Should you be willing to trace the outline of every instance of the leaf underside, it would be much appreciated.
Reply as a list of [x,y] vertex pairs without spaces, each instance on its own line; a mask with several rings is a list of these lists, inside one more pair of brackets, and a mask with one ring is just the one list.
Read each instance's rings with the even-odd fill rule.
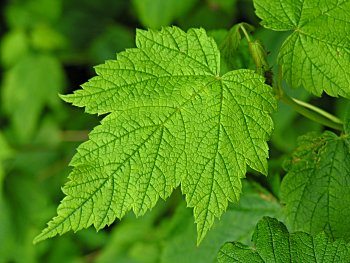
[[341,96],[350,98],[350,40],[349,36],[350,28],[350,0],[329,0],[313,1],[303,0],[299,1],[291,0],[276,1],[264,0],[254,0],[257,15],[262,19],[262,25],[267,28],[279,31],[292,31],[292,34],[286,39],[281,48],[278,59],[282,67],[284,77],[292,87],[302,86],[319,97],[323,91],[332,96]]
[[219,252],[218,259],[219,263],[234,262],[242,262],[256,263],[273,262],[277,263],[294,262],[316,262],[320,263],[337,262],[350,262],[350,245],[342,240],[332,241],[326,234],[321,233],[314,237],[304,232],[299,232],[289,233],[284,224],[273,218],[265,217],[259,221],[253,236],[254,248],[250,247],[238,242],[230,243],[226,243]]
[[350,141],[346,136],[339,137],[332,132],[326,131],[320,137],[313,134],[302,136],[299,141],[299,145],[288,164],[287,168],[288,172],[281,185],[281,201],[286,204],[285,208],[287,219],[295,229],[306,231],[313,234],[324,231],[333,238],[340,238],[349,239],[350,233],[350,212],[348,208],[350,201]]
[[220,55],[215,42],[207,36],[203,29],[190,29],[187,33],[175,27],[168,27],[158,31],[137,31],[136,48],[118,54],[116,59],[96,67],[97,76],[91,79],[72,95],[63,96],[64,100],[80,107],[84,107],[87,112],[95,114],[108,114],[90,134],[88,141],[80,145],[71,163],[74,168],[69,177],[70,181],[62,188],[66,196],[58,208],[58,215],[49,222],[47,227],[33,242],[37,242],[71,230],[76,231],[94,224],[97,230],[111,224],[117,218],[121,218],[131,209],[138,217],[154,206],[159,198],[167,198],[175,188],[181,185],[182,193],[186,195],[187,206],[194,208],[194,215],[198,233],[198,243],[202,240],[214,221],[215,217],[220,217],[230,202],[238,201],[241,190],[241,180],[245,175],[247,165],[263,174],[267,174],[268,147],[266,141],[270,136],[273,126],[270,114],[276,107],[274,98],[270,87],[264,84],[264,79],[250,70],[235,70],[220,76]]

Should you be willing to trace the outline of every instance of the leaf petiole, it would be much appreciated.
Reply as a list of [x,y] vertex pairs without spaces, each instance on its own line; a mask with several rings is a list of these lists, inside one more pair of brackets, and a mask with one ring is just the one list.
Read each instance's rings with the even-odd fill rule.
[[311,120],[336,130],[343,131],[343,125],[342,121],[335,116],[315,106],[308,103],[291,97],[286,95],[282,87],[282,71],[280,66],[279,68],[278,75],[277,84],[273,87],[276,93],[278,99],[282,101],[286,104],[290,106],[299,113],[305,117]]
[[239,27],[242,31],[248,42],[251,42],[251,40],[248,33],[245,28],[243,23],[239,24]]
[[336,117],[315,106],[309,104],[305,102],[301,101],[298,100],[288,96],[284,94],[278,98],[286,104],[290,106],[299,113],[309,119],[328,127],[341,131],[343,131],[343,125],[341,121]]

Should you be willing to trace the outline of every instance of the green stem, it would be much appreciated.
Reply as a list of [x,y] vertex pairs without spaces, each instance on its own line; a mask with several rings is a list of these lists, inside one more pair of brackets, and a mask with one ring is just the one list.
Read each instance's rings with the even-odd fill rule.
[[239,26],[246,38],[248,42],[251,42],[249,35],[246,30],[242,24],[239,25]]
[[[315,106],[288,96],[285,93],[282,87],[282,82],[283,78],[282,69],[279,65],[277,81],[277,84],[272,86],[276,94],[277,98],[284,102],[286,104],[290,106],[299,113],[309,119],[316,122],[328,127],[341,131],[343,131],[343,122],[333,115]],[[269,67],[266,57],[260,55],[263,54],[267,54],[263,46],[259,44],[256,52],[259,56],[255,56],[254,52],[251,52],[251,54],[257,67],[259,69],[260,67],[263,71],[263,76]],[[250,45],[252,43],[249,36],[244,26],[240,25],[240,28],[245,36]],[[253,58],[257,57],[260,59],[255,59]],[[265,68],[261,66],[265,66],[266,70]]]
[[309,119],[328,127],[341,131],[343,131],[343,122],[333,115],[315,106],[288,96],[282,88],[282,72],[281,67],[279,67],[277,84],[273,87],[275,91],[278,98],[286,104],[290,106],[299,113]]
[[[279,97],[281,101],[290,106],[299,113],[309,119],[328,127],[341,131],[343,130],[343,126],[340,120],[338,119],[334,116],[316,107],[309,104],[305,105],[306,103],[295,99],[283,94],[284,95]],[[332,116],[332,118],[326,117],[326,115],[328,116]]]
[[335,116],[325,111],[324,110],[317,107],[306,102],[298,100],[299,99],[292,98],[296,103],[302,106],[318,113],[324,117],[340,125],[344,125],[343,124],[341,120]]

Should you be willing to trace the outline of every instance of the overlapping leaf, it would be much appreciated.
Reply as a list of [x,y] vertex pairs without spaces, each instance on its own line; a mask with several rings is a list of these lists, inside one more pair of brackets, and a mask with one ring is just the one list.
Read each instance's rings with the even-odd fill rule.
[[294,31],[284,43],[279,54],[279,62],[282,64],[284,76],[291,86],[296,87],[301,85],[314,94],[319,96],[324,91],[333,97],[338,95],[350,98],[350,40],[349,36],[350,28],[350,0],[328,0],[314,1],[302,0],[300,1],[288,0],[273,1],[269,0],[254,0],[257,15],[263,20],[262,24],[267,28],[279,31]]
[[337,262],[350,262],[350,245],[342,240],[333,241],[323,233],[321,233],[314,237],[303,232],[296,232],[290,234],[284,224],[273,218],[265,217],[257,224],[253,237],[253,241],[255,245],[253,248],[242,244],[238,242],[228,243],[223,246],[219,252],[218,259],[219,263],[232,262],[244,262],[255,263],[274,262],[278,263],[291,262],[316,262],[320,263]]
[[110,224],[117,218],[122,218],[126,212],[132,209],[136,215],[141,215],[154,206],[159,198],[167,198],[175,187],[180,185],[189,207],[194,207],[194,214],[198,232],[198,243],[202,240],[215,218],[220,216],[226,208],[229,201],[237,201],[241,191],[241,178],[245,176],[246,165],[265,174],[267,170],[268,147],[266,142],[272,130],[272,122],[269,114],[275,109],[275,100],[269,86],[264,84],[264,79],[250,70],[240,70],[229,72],[223,76],[219,76],[220,54],[214,41],[208,37],[203,29],[191,29],[186,33],[174,27],[156,31],[138,31],[136,41],[137,47],[118,54],[117,60],[107,62],[96,69],[98,76],[93,78],[74,94],[63,98],[77,106],[84,106],[89,113],[110,114],[91,132],[89,141],[81,145],[71,164],[75,167],[70,176],[70,180],[63,189],[66,196],[58,208],[58,216],[53,219],[36,241],[61,234],[71,229],[78,230],[93,225],[98,229]]
[[172,223],[177,222],[176,224],[172,224],[173,229],[164,243],[161,261],[163,263],[191,263],[195,262],[206,263],[214,263],[219,250],[223,244],[229,241],[234,240],[242,242],[250,242],[254,229],[258,221],[264,216],[279,216],[281,207],[271,194],[260,189],[256,189],[251,185],[243,180],[243,191],[239,203],[230,205],[219,221],[214,223],[213,228],[207,235],[198,248],[196,245],[196,236],[195,229],[190,216],[190,211],[181,206],[177,208],[177,210],[172,220]]
[[348,238],[350,234],[350,212],[348,208],[350,201],[350,140],[345,136],[339,137],[333,133],[329,132],[325,132],[320,136],[315,136],[315,134],[310,134],[300,138],[298,149],[294,152],[287,168],[288,172],[281,185],[281,199],[286,205],[287,218],[293,226],[297,229],[306,231],[310,233],[317,233],[323,230],[335,238],[340,237]]

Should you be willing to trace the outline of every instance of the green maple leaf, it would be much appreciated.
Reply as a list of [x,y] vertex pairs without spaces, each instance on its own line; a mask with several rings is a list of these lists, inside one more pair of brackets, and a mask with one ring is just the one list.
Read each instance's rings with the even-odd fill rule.
[[316,262],[320,263],[337,262],[350,262],[350,245],[342,240],[332,241],[325,233],[321,233],[314,237],[306,233],[302,232],[289,233],[284,224],[273,218],[265,217],[257,223],[253,237],[254,247],[250,247],[238,242],[230,243],[226,243],[219,252],[218,259],[219,263],[232,262],[244,262],[255,263],[274,262],[278,263],[293,262]]
[[302,136],[299,140],[299,145],[288,164],[287,168],[288,172],[281,185],[281,200],[286,204],[285,209],[289,222],[297,229],[306,231],[312,234],[317,233],[323,230],[330,235],[335,238],[343,237],[348,239],[350,234],[350,212],[348,208],[350,201],[350,139],[346,136],[339,137],[333,133],[328,131],[319,136],[312,134]]
[[279,31],[293,31],[293,33],[286,39],[281,48],[278,59],[283,69],[284,76],[289,84],[293,87],[297,87],[301,85],[314,94],[318,96],[324,91],[332,96],[339,96],[350,97],[350,40],[349,36],[350,28],[350,0],[333,0],[315,1],[299,0],[301,1],[287,0],[274,1],[268,0],[254,0],[257,15],[262,19],[262,25],[267,28]]
[[264,79],[250,70],[237,70],[219,76],[220,55],[214,40],[208,37],[203,29],[191,29],[186,33],[174,26],[157,31],[137,31],[136,48],[118,54],[117,59],[96,67],[97,76],[93,78],[72,95],[64,96],[65,100],[77,106],[84,106],[88,113],[109,114],[91,133],[89,141],[81,145],[71,163],[74,168],[70,176],[70,181],[62,188],[66,196],[58,208],[58,214],[35,240],[36,242],[65,232],[71,229],[78,230],[93,225],[98,229],[110,224],[117,218],[122,218],[126,212],[132,209],[136,215],[141,215],[154,206],[159,198],[166,199],[179,184],[186,197],[187,205],[194,208],[194,215],[198,232],[198,243],[202,240],[216,217],[220,217],[228,205],[228,201],[238,201],[241,190],[241,180],[245,175],[247,165],[263,174],[267,173],[268,146],[266,142],[273,128],[272,121],[269,114],[275,109],[275,101],[270,87],[264,84]]

